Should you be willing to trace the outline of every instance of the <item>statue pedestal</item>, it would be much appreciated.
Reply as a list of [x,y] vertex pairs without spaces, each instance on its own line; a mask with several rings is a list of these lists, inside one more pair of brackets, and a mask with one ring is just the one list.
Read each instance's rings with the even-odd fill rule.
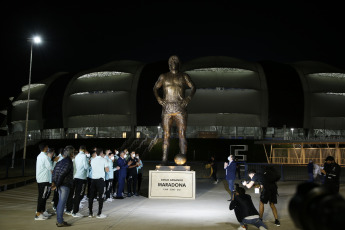
[[190,166],[156,166],[156,170],[149,170],[149,198],[152,199],[195,199],[195,171],[190,171]]

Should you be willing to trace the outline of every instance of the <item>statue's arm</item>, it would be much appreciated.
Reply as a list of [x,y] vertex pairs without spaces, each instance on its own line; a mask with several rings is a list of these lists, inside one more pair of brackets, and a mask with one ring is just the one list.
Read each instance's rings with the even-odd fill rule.
[[164,75],[160,75],[159,78],[155,84],[153,90],[155,96],[157,100],[160,105],[164,105],[165,103],[165,101],[160,97],[158,91],[160,87],[161,89],[162,85],[163,87]]
[[185,74],[185,80],[187,85],[191,90],[191,92],[189,96],[185,98],[185,101],[186,105],[190,102],[196,91],[196,89],[195,85],[188,74]]

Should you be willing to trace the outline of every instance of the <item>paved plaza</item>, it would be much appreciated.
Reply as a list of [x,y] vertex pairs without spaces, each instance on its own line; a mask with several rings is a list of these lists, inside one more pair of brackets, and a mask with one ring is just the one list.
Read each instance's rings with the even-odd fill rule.
[[[107,219],[87,218],[75,218],[64,214],[64,217],[67,222],[72,224],[71,229],[123,229],[127,230],[134,229],[166,230],[171,229],[230,229],[228,230],[236,229],[239,225],[233,211],[229,211],[229,194],[227,190],[227,183],[223,179],[217,184],[213,184],[209,179],[197,178],[196,200],[163,200],[147,199],[147,192],[148,178],[144,176],[143,187],[144,191],[143,196],[127,198],[123,200],[113,200],[113,203],[104,203],[103,213],[107,215]],[[56,215],[45,221],[34,221],[37,197],[37,185],[35,182],[20,187],[0,192],[0,229],[55,229]],[[277,207],[280,218],[281,226],[278,227],[273,224],[274,220],[272,213],[268,205],[265,206],[264,221],[270,229],[296,229],[288,213],[288,207],[289,201],[295,192],[297,182],[279,182],[279,194]],[[258,209],[259,197],[252,189],[246,192],[252,196],[256,208]],[[88,215],[87,203],[85,203],[80,213]],[[52,212],[51,195],[47,203],[48,210]],[[345,186],[341,185],[341,194],[345,196]],[[94,213],[97,211],[98,203],[94,202]],[[253,226],[249,226],[249,229],[257,229]]]

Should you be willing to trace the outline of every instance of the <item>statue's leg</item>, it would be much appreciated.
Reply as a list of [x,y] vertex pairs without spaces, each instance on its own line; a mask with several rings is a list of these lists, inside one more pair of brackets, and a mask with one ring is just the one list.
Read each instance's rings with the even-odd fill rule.
[[170,131],[172,123],[172,116],[169,114],[163,114],[162,119],[163,132],[164,136],[163,137],[163,147],[162,145],[163,151],[162,164],[167,164],[168,158],[169,145]]
[[176,123],[178,130],[179,137],[179,141],[180,153],[182,154],[186,154],[187,152],[187,148],[186,133],[185,135],[186,130],[187,118],[187,114],[177,114],[175,118]]

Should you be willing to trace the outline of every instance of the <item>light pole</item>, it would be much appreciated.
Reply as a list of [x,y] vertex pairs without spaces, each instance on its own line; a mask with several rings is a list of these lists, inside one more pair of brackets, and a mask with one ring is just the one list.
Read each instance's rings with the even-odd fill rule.
[[23,159],[22,172],[22,176],[24,176],[25,172],[25,165],[26,153],[27,139],[28,127],[29,109],[30,96],[31,86],[31,78],[32,62],[33,44],[37,44],[41,43],[41,38],[38,36],[34,36],[34,37],[29,39],[30,44],[31,43],[30,62],[29,76],[28,89],[27,105],[26,114],[25,127],[24,142]]

